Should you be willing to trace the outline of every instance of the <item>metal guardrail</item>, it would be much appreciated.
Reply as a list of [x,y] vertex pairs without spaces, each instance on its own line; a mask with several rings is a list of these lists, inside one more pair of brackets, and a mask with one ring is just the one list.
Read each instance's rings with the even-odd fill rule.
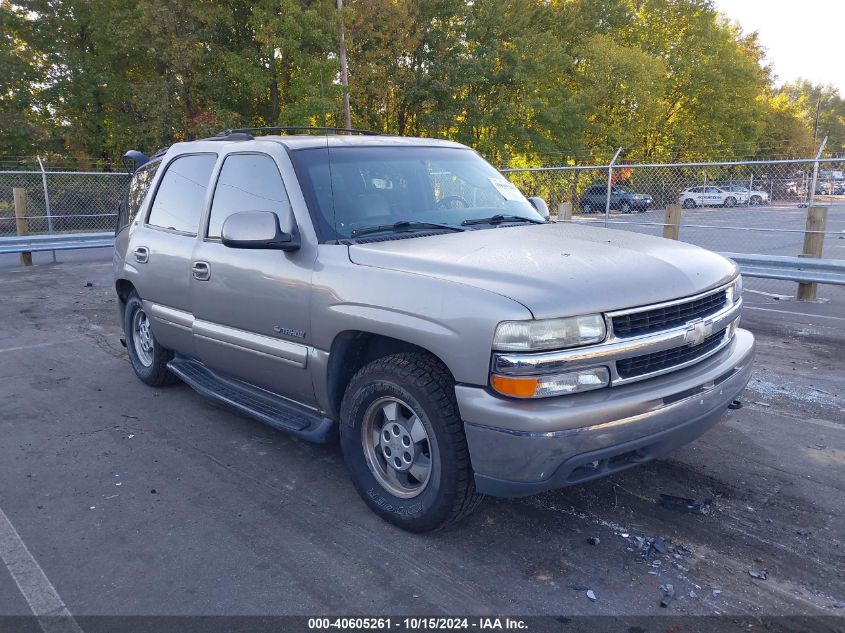
[[787,280],[808,283],[812,282],[837,285],[845,285],[845,260],[838,260],[768,255],[752,255],[737,253],[723,252],[719,254],[734,260],[740,267],[743,276],[762,278]]
[[[743,275],[751,277],[786,280],[808,283],[812,282],[839,285],[845,285],[845,260],[822,259],[767,255],[753,255],[729,252],[719,253],[733,260],[739,265]],[[114,246],[114,236],[108,233],[94,232],[86,233],[8,237],[0,237],[0,254],[96,248],[109,248]]]
[[0,254],[82,249],[114,247],[114,234],[99,232],[90,233],[71,233],[47,235],[39,235],[0,237]]

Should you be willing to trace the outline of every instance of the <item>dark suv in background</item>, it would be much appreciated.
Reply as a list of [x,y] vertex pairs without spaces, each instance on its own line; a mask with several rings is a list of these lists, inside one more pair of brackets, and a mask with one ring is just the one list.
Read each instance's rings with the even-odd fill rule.
[[[628,213],[636,211],[641,213],[647,211],[653,204],[653,196],[633,192],[624,186],[615,185],[611,187],[610,204],[610,209]],[[583,195],[580,202],[580,207],[583,213],[601,212],[605,209],[607,197],[607,184],[597,184],[588,188]]]

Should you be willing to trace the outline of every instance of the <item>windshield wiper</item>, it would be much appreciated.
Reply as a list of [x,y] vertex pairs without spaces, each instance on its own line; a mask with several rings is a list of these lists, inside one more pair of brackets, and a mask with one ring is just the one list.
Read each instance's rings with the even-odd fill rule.
[[442,229],[461,232],[466,230],[458,226],[448,224],[401,220],[391,224],[373,226],[355,229],[351,233],[351,237],[356,237],[364,235],[390,231],[395,232],[401,232],[409,230],[428,229]]
[[464,220],[461,224],[465,226],[480,224],[488,224],[497,225],[506,222],[525,222],[535,224],[545,224],[545,221],[521,216],[497,214],[493,216],[485,218],[474,218]]

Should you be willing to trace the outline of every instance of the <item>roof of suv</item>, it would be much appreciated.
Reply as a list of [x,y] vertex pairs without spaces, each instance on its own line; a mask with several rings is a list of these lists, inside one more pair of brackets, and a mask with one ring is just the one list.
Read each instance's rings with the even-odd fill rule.
[[289,135],[260,135],[253,138],[246,138],[234,136],[230,139],[224,136],[183,142],[174,144],[172,148],[177,148],[181,151],[189,151],[195,148],[197,144],[209,144],[218,145],[222,143],[234,145],[247,142],[269,142],[281,144],[290,150],[295,150],[327,147],[396,147],[407,146],[457,148],[468,149],[466,145],[446,140],[428,138],[408,137],[385,135],[352,135],[330,134],[326,135],[304,134],[293,134]]

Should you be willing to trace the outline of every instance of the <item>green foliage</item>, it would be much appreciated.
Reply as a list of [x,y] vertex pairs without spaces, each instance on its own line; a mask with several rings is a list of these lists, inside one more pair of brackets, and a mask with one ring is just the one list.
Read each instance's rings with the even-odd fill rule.
[[341,13],[332,0],[0,0],[0,154],[11,157],[51,151],[78,157],[83,168],[89,159],[113,161],[131,146],[150,151],[179,140],[208,135],[228,127],[270,125],[339,125],[343,121],[337,48],[341,19],[348,44],[353,125],[392,133],[451,138],[473,146],[496,163],[530,165],[606,159],[621,145],[628,159],[681,160],[812,153],[816,108],[821,103],[817,137],[828,135],[830,151],[845,152],[845,101],[834,89],[797,81],[776,91],[755,35],[745,35],[716,11],[710,0],[347,0]]

